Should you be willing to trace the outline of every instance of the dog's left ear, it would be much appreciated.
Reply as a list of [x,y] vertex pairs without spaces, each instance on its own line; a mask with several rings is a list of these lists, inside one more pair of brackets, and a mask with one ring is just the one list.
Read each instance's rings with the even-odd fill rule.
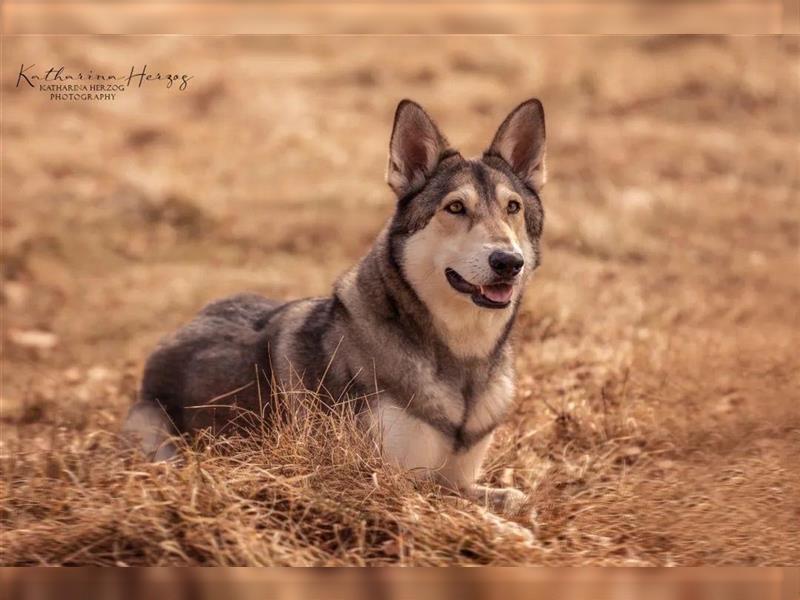
[[396,110],[393,129],[390,142],[389,160],[386,177],[389,185],[400,198],[423,187],[437,166],[441,157],[450,146],[433,121],[420,105],[406,98],[400,102]]
[[489,149],[485,152],[485,156],[499,155],[511,168],[516,175],[531,188],[538,192],[546,181],[545,150],[545,123],[543,106],[538,99],[531,99],[522,103],[510,113],[500,126]]

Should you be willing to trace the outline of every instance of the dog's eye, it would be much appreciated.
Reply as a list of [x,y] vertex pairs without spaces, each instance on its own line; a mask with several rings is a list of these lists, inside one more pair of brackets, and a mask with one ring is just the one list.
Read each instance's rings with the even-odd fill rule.
[[512,200],[508,203],[507,208],[507,212],[510,214],[514,214],[519,212],[521,208],[521,204],[517,201],[516,200]]
[[466,213],[464,204],[460,201],[454,201],[450,203],[445,207],[446,211],[452,214],[462,214]]

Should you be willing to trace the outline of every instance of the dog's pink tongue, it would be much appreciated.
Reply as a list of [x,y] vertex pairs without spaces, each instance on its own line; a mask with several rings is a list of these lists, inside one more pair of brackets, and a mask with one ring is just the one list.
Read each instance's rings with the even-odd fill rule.
[[497,303],[505,303],[510,300],[513,292],[513,287],[508,284],[496,284],[494,285],[483,286],[482,291],[483,295],[490,300]]

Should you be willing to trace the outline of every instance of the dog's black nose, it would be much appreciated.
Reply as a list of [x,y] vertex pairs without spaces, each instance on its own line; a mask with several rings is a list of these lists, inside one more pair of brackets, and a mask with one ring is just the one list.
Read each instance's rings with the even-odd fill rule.
[[495,251],[489,257],[489,263],[492,269],[499,275],[505,277],[509,277],[516,276],[521,270],[524,264],[524,260],[521,254],[513,252]]

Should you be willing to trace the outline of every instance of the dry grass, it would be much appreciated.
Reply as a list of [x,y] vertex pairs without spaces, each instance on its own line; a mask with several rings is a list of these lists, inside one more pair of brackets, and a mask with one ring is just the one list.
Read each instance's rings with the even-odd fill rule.
[[[294,419],[256,437],[222,440],[202,439],[192,448],[185,448],[185,465],[145,465],[137,456],[123,452],[112,434],[97,434],[65,454],[16,451],[5,478],[16,488],[5,504],[6,517],[16,519],[14,534],[5,537],[5,550],[15,563],[101,564],[334,565],[475,563],[506,561],[520,562],[545,555],[528,530],[494,517],[455,496],[448,497],[431,484],[414,486],[405,475],[382,464],[371,444],[345,412],[334,417],[318,414]],[[51,490],[64,486],[64,493],[54,505]],[[44,523],[36,515],[43,510],[50,516]],[[511,548],[500,554],[497,544],[503,542]]]
[[[3,318],[0,544],[3,564],[740,564],[790,565],[800,563],[800,390],[797,169],[798,40],[760,38],[269,38],[15,38],[4,41],[7,73],[24,60],[110,70],[146,59],[196,75],[182,96],[155,89],[126,94],[115,103],[57,105],[38,93],[23,93],[4,81]],[[119,446],[115,432],[134,394],[143,361],[157,339],[215,296],[248,289],[283,298],[326,293],[334,277],[363,253],[393,206],[382,178],[392,107],[404,95],[422,101],[457,145],[476,153],[514,103],[532,94],[542,97],[548,114],[549,162],[543,266],[530,288],[516,334],[519,380],[518,407],[492,448],[485,480],[527,490],[540,513],[537,525],[505,521],[429,487],[416,487],[381,462],[345,419],[293,422],[254,439],[200,444],[182,466],[144,465]]]

